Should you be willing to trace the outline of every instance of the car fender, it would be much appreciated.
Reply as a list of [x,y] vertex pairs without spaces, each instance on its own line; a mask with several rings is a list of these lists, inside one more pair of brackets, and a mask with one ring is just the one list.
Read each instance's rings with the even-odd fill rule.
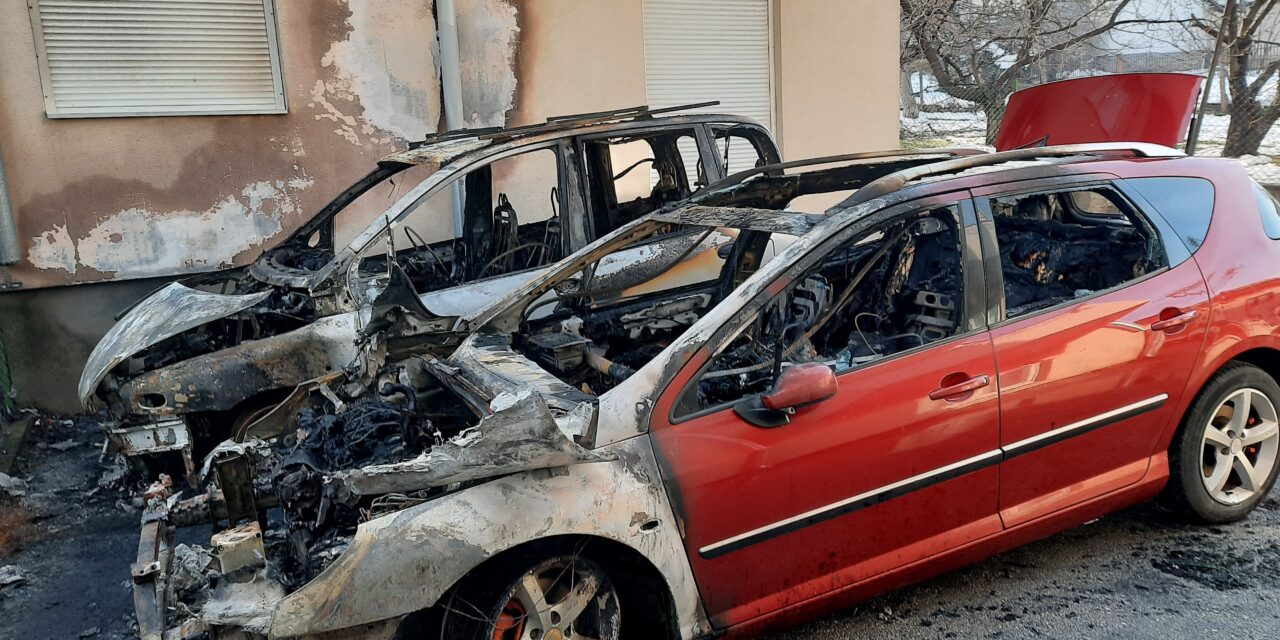
[[475,567],[506,550],[550,536],[577,535],[605,538],[627,545],[649,560],[665,579],[672,594],[681,635],[687,639],[708,633],[711,628],[703,611],[676,520],[664,490],[648,438],[636,437],[602,449],[617,455],[615,460],[524,472],[502,477],[363,523],[346,551],[314,580],[278,603],[271,625],[271,637],[290,637],[327,632],[404,615],[434,606],[449,588]]
[[1280,339],[1269,334],[1237,334],[1225,338],[1221,335],[1211,342],[1207,340],[1200,359],[1183,392],[1181,401],[1164,433],[1158,442],[1155,452],[1167,450],[1171,444],[1174,436],[1198,395],[1215,373],[1230,362],[1247,352],[1259,349],[1267,349],[1280,352]]

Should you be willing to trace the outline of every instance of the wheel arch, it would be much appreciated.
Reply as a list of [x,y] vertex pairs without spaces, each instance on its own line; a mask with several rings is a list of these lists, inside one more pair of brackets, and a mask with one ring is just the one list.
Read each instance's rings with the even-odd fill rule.
[[[1234,362],[1244,362],[1260,368],[1280,384],[1280,349],[1268,347],[1255,347],[1237,354],[1222,366]],[[1215,372],[1222,370],[1220,366]]]
[[[674,640],[680,637],[674,596],[670,584],[653,562],[638,550],[628,545],[610,538],[589,534],[565,534],[545,537],[520,543],[490,557],[464,575],[450,587],[436,604],[407,616],[401,624],[401,631],[416,629],[439,629],[450,597],[463,592],[472,592],[492,580],[499,579],[513,567],[528,566],[546,558],[565,555],[581,555],[598,564],[613,581],[621,602],[624,621],[630,626],[624,627],[624,640]],[[643,616],[629,616],[628,611],[647,611]]]
[[539,548],[542,540],[586,540],[623,558],[644,557],[640,569],[657,571],[673,605],[672,619],[682,637],[698,637],[710,631],[675,517],[666,498],[647,438],[633,438],[608,448],[619,455],[617,460],[518,473],[496,479],[363,523],[346,551],[313,581],[285,597],[276,607],[271,624],[271,637],[293,637],[337,630],[408,615],[437,605],[444,595],[478,567],[490,566],[495,559]]
[[1242,362],[1256,366],[1280,383],[1280,344],[1272,340],[1263,341],[1260,336],[1238,342],[1233,348],[1213,355],[1207,354],[1197,366],[1196,371],[1188,380],[1177,407],[1178,412],[1159,441],[1155,452],[1165,452],[1172,446],[1176,435],[1182,428],[1191,409],[1210,382],[1223,368],[1234,362]]

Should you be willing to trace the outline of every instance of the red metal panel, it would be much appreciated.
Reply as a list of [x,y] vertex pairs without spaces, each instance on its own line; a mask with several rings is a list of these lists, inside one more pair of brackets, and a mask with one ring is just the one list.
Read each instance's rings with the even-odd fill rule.
[[841,374],[835,398],[798,411],[789,425],[773,429],[754,428],[728,409],[673,425],[665,419],[673,397],[694,367],[687,367],[656,405],[652,436],[684,528],[686,545],[704,602],[716,626],[729,626],[866,579],[1001,530],[996,514],[997,457],[990,466],[708,559],[699,550],[709,545],[997,449],[999,419],[994,381],[965,398],[930,400],[929,393],[942,386],[946,374],[993,375],[994,365],[988,334],[978,333],[939,346]]
[[1059,81],[1025,89],[1011,94],[994,146],[1001,151],[1029,145],[1046,138],[1049,145],[1103,142],[1144,142],[1176,147],[1185,138],[1204,79],[1194,75],[1165,73],[1144,73],[1102,76]]
[[[1017,525],[1139,480],[1146,469],[1131,464],[1148,458],[1174,414],[1203,343],[1209,318],[1208,294],[1196,264],[1189,260],[1171,270],[1110,293],[1068,307],[1031,316],[992,330],[999,376],[1002,421],[1001,442],[1005,447],[1166,393],[1168,397],[1163,406],[1007,460],[1001,467],[1000,509],[1007,526]],[[1172,308],[1197,311],[1197,319],[1173,332],[1154,331],[1149,328]],[[1128,474],[1116,475],[1117,469],[1128,469]]]

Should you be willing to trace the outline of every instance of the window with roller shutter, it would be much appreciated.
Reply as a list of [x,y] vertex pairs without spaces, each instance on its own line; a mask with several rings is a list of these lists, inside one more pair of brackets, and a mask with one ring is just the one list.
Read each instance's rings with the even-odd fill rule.
[[47,113],[50,118],[250,114],[279,114],[287,111],[278,50],[273,0],[29,0],[28,4]]
[[[656,108],[718,100],[719,105],[698,110],[704,112],[727,113],[749,117],[771,130],[773,118],[771,0],[643,0],[643,27],[647,101],[650,106]],[[749,144],[734,141],[728,150],[726,166],[730,172],[753,167],[758,156]],[[687,162],[696,160],[697,154],[691,145],[681,145],[681,152]]]

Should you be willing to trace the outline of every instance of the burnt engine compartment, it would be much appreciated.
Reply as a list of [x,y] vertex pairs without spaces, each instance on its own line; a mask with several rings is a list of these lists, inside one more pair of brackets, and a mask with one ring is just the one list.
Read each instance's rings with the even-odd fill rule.
[[316,577],[345,547],[360,522],[441,494],[446,489],[429,489],[413,493],[378,496],[357,496],[332,478],[335,473],[362,467],[408,461],[455,437],[477,424],[479,417],[467,409],[464,402],[423,370],[421,360],[412,359],[382,367],[371,386],[349,385],[324,394],[325,400],[298,412],[295,430],[281,434],[271,445],[270,490],[279,508],[264,535],[270,556],[278,560],[282,583],[291,590]]
[[592,395],[599,395],[615,387],[656,356],[695,322],[720,299],[717,285],[711,284],[686,288],[604,304],[593,304],[568,298],[560,302],[549,317],[525,324],[527,329],[512,336],[514,347],[568,384]]

